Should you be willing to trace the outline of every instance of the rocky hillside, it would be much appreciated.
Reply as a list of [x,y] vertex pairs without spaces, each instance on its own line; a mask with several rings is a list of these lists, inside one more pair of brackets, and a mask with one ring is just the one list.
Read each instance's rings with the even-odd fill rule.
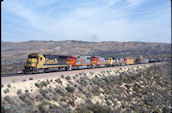
[[54,54],[63,55],[77,54],[84,55],[98,55],[106,57],[109,56],[119,58],[117,57],[135,56],[133,57],[139,56],[143,56],[150,57],[155,56],[159,58],[161,57],[165,57],[170,58],[171,49],[171,45],[170,44],[162,43],[154,43],[134,42],[105,42],[92,42],[76,41],[70,40],[72,41],[38,41],[18,42],[2,42],[1,45],[2,49],[1,50],[2,56],[1,60],[2,64],[2,73],[16,73],[23,68],[24,61],[25,61],[28,55],[28,54],[33,53]]
[[116,69],[106,71],[102,71],[94,73],[93,72],[85,73],[80,73],[76,75],[72,75],[66,76],[63,75],[59,78],[52,78],[45,80],[33,80],[31,77],[29,81],[22,80],[23,82],[7,84],[1,86],[2,94],[1,108],[3,113],[16,113],[20,112],[22,113],[26,112],[33,113],[93,113],[116,113],[120,112],[131,113],[135,112],[139,113],[143,112],[170,113],[172,108],[171,107],[171,75],[170,64],[164,63],[159,63],[157,64],[152,64],[142,65],[135,67],[132,66],[128,67],[123,67]]
[[2,42],[1,48],[2,54],[2,63],[11,63],[24,61],[27,57],[28,54],[38,52],[38,53],[53,54],[67,55],[71,54],[90,55],[112,56],[114,57],[129,56],[134,56],[141,55],[146,56],[151,55],[155,55],[170,54],[171,50],[169,49],[171,48],[170,44],[162,43],[154,43],[134,42],[94,42],[74,41],[30,41],[28,42]]

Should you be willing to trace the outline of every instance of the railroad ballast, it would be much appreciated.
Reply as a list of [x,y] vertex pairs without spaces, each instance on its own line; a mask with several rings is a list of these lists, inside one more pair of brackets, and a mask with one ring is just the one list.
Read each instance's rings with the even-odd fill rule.
[[136,64],[149,63],[148,59],[142,58],[138,59],[126,57],[126,58],[113,59],[112,57],[105,58],[101,56],[91,56],[73,55],[68,55],[64,56],[60,55],[45,55],[38,53],[31,53],[28,57],[26,62],[24,66],[23,73],[41,73],[55,71],[60,71],[78,69],[90,68],[107,67],[123,65],[129,65]]

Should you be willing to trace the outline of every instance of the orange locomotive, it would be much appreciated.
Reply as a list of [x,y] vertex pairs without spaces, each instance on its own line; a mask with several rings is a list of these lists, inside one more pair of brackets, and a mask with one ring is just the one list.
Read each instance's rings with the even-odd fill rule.
[[66,60],[66,62],[67,66],[68,64],[69,70],[74,69],[90,68],[100,67],[105,66],[106,62],[106,61],[103,57],[97,56],[86,56],[75,55],[71,56],[68,56]]

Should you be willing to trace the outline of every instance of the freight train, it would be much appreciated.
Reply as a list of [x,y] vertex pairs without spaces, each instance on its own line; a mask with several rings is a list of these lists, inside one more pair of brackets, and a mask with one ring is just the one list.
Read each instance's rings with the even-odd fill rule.
[[131,58],[125,57],[127,58],[114,59],[111,57],[105,58],[101,56],[91,56],[73,55],[65,55],[67,56],[59,55],[45,55],[38,53],[30,53],[32,54],[28,55],[27,61],[25,63],[23,71],[24,74],[29,73],[42,73],[56,71],[64,71],[78,69],[92,68],[105,67],[109,67],[123,65],[129,65],[143,63],[148,63],[148,60],[146,59],[142,59],[138,60],[138,59]]

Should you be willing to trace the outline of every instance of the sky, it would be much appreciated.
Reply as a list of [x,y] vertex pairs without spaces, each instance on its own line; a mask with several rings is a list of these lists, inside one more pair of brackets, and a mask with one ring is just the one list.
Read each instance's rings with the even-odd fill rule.
[[94,42],[109,41],[116,41],[125,42],[129,41],[152,42],[156,42],[171,43],[171,5],[170,0],[4,0],[1,4],[2,8],[1,13],[1,34],[2,32],[1,41],[12,41],[17,42],[33,40],[40,40],[47,41],[52,40],[56,41],[67,40],[92,41]]

